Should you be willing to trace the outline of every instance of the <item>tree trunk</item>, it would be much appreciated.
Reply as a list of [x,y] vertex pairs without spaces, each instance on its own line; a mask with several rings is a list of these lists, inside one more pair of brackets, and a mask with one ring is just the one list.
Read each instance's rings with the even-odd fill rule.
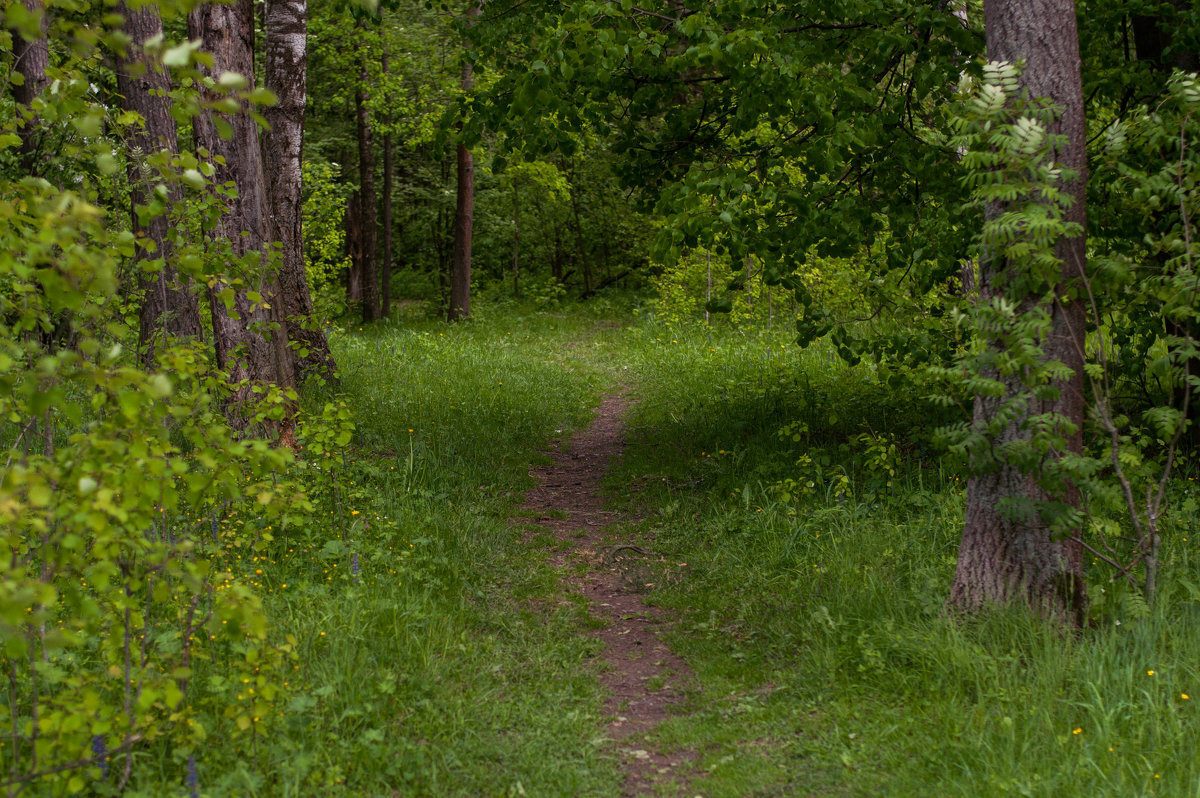
[[514,232],[513,239],[513,265],[512,269],[513,277],[514,298],[520,300],[519,272],[520,230],[520,217],[519,194],[517,182],[515,176],[512,183],[513,195]]
[[361,211],[361,200],[359,192],[355,191],[349,197],[345,219],[346,237],[345,241],[347,258],[351,261],[347,278],[347,304],[352,305],[362,300],[363,292],[363,253]]
[[556,218],[554,225],[554,247],[551,265],[552,273],[553,278],[560,284],[564,284],[564,249],[562,241],[561,225]]
[[[1180,19],[1191,13],[1191,0],[1169,0],[1169,5],[1174,7],[1174,19],[1166,20],[1162,17],[1165,4],[1159,6],[1159,13],[1155,15],[1133,15],[1130,20],[1133,33],[1136,60],[1149,62],[1157,69],[1168,72],[1171,68],[1195,72],[1200,65],[1196,52],[1177,45],[1173,32]],[[1171,51],[1170,58],[1166,57],[1168,47]]]
[[[473,232],[474,178],[473,157],[468,147],[460,141],[457,147],[457,197],[454,227],[454,244],[448,319],[452,321],[467,318],[470,314],[471,253]],[[464,93],[469,93],[474,85],[471,61],[464,60],[461,76],[461,87]],[[478,0],[467,10],[468,24],[479,15],[482,0]]]
[[24,170],[28,175],[38,175],[42,173],[38,166],[40,144],[34,115],[31,107],[34,99],[40,95],[49,83],[46,73],[49,65],[49,50],[46,36],[47,26],[46,10],[41,0],[24,0],[25,9],[40,16],[40,36],[27,40],[19,32],[13,35],[13,52],[15,69],[23,78],[21,85],[15,85],[13,94],[16,104],[24,108],[25,125],[21,133],[20,153]]
[[[226,413],[232,425],[241,428],[247,423],[242,409],[256,399],[253,385],[280,380],[277,353],[284,331],[279,329],[270,341],[260,332],[272,319],[264,304],[253,305],[248,296],[248,290],[268,293],[275,280],[268,273],[266,250],[268,238],[267,204],[257,123],[244,111],[227,118],[233,132],[230,139],[221,139],[211,117],[202,114],[194,122],[196,143],[213,154],[216,170],[213,181],[216,186],[231,182],[237,187],[236,197],[231,198],[216,231],[215,240],[230,247],[232,259],[241,267],[246,285],[237,289],[219,278],[208,288],[218,366],[227,371],[234,388]],[[228,71],[243,75],[253,84],[253,48],[254,24],[252,0],[238,0],[232,5],[205,4],[188,16],[189,37],[203,40],[204,50],[213,55],[212,73],[218,75]]]
[[[964,531],[949,604],[967,610],[1016,601],[1026,603],[1035,610],[1078,625],[1085,620],[1087,600],[1082,570],[1082,551],[1076,533],[1067,538],[1054,534],[1037,506],[1048,499],[1078,507],[1078,490],[1072,486],[1059,495],[1047,495],[1028,473],[1006,464],[969,480]],[[1061,188],[1075,200],[1066,213],[1067,220],[1085,225],[1084,192],[1087,174],[1084,115],[1074,0],[986,0],[984,7],[988,57],[995,61],[1025,62],[1021,83],[1032,97],[1048,99],[1063,112],[1052,133],[1066,137],[1062,150],[1055,153],[1056,161],[1079,176]],[[1083,361],[1086,315],[1078,290],[1085,273],[1085,241],[1083,236],[1057,241],[1055,251],[1062,263],[1058,298],[1051,310],[1051,328],[1043,344],[1045,357],[1063,362],[1073,374],[1057,384],[1059,398],[1032,400],[1024,418],[1011,422],[992,444],[997,447],[1030,437],[1022,423],[1035,415],[1054,413],[1076,426],[1067,446],[1072,453],[1081,451],[1084,414]],[[975,426],[984,427],[1004,401],[1029,390],[1017,378],[990,374],[1006,384],[1006,397],[975,397]],[[1013,264],[994,260],[980,263],[980,293],[984,299],[1000,291]],[[995,218],[1004,208],[990,208],[988,217]],[[1028,308],[1037,297],[1026,297],[1024,301]]]
[[[124,18],[123,31],[132,39],[127,51],[118,61],[116,76],[123,109],[138,113],[144,121],[144,127],[133,131],[129,138],[133,149],[128,162],[133,231],[143,243],[138,249],[137,260],[141,265],[138,276],[142,305],[139,317],[139,357],[146,368],[154,368],[156,343],[166,346],[169,337],[201,338],[203,334],[198,302],[190,287],[190,280],[181,279],[173,262],[173,253],[169,233],[170,220],[164,212],[143,222],[137,210],[149,204],[152,186],[158,182],[156,170],[150,165],[149,158],[158,153],[178,155],[177,129],[166,102],[171,82],[160,65],[145,60],[142,45],[149,39],[163,36],[162,21],[155,8],[148,6],[135,11],[122,1],[117,10]],[[156,259],[162,261],[156,273],[147,272],[145,264]],[[178,187],[171,189],[169,204],[173,206],[180,200]]]
[[361,231],[360,238],[362,250],[362,315],[364,322],[372,322],[378,319],[380,314],[379,279],[376,264],[376,247],[377,241],[376,220],[376,197],[374,185],[374,152],[369,110],[367,104],[369,95],[367,89],[369,77],[367,65],[366,20],[362,17],[355,26],[360,30],[359,74],[359,84],[356,94],[356,110],[359,163],[360,198],[359,217]]
[[577,199],[577,192],[572,189],[571,200],[575,226],[577,250],[577,258],[583,279],[583,288],[582,297],[589,297],[593,292],[591,264],[586,252],[580,211]]
[[287,325],[287,335],[292,344],[288,354],[290,368],[299,376],[317,375],[332,377],[335,367],[324,331],[317,320],[306,276],[302,222],[302,147],[306,96],[307,34],[307,0],[267,0],[265,10],[265,86],[277,96],[277,104],[263,111],[270,128],[262,136],[263,165],[269,202],[271,239],[280,243],[282,257],[278,279],[279,295],[273,303],[279,310],[279,322]]
[[[391,309],[391,277],[393,254],[393,186],[394,166],[393,137],[390,124],[393,120],[389,118],[388,132],[384,135],[382,144],[384,161],[383,168],[383,258],[381,266],[381,311],[383,319],[389,318]],[[385,82],[389,73],[389,58],[385,41],[382,45],[381,64]],[[390,96],[387,105],[392,105]]]

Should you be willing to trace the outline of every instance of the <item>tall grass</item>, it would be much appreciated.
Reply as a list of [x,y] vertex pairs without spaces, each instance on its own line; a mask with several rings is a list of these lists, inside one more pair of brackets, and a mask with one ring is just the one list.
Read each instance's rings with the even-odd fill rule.
[[[669,640],[696,674],[683,708],[640,745],[694,750],[691,795],[1200,795],[1200,623],[1194,482],[1181,477],[1166,546],[1162,599],[1151,611],[1093,566],[1094,626],[1069,634],[1014,609],[967,620],[943,612],[962,522],[963,478],[940,459],[929,430],[939,422],[922,400],[923,387],[864,365],[848,369],[820,345],[800,353],[783,332],[668,327],[608,309],[533,311],[510,305],[481,308],[477,321],[453,326],[413,317],[335,334],[332,341],[344,376],[338,386],[305,398],[316,407],[335,392],[349,404],[356,436],[331,470],[312,472],[310,490],[329,522],[281,530],[267,547],[230,553],[230,567],[264,594],[271,629],[293,668],[268,725],[247,744],[215,741],[197,758],[203,795],[613,795],[619,792],[618,760],[605,733],[597,650],[580,597],[568,596],[544,552],[555,543],[511,522],[545,443],[583,425],[604,391],[627,384],[635,398],[625,456],[607,478],[611,500],[640,517],[620,530],[673,564],[649,600],[676,613]],[[147,770],[136,790],[145,795],[170,794]],[[225,684],[233,702],[255,685]]]
[[[648,327],[628,331],[621,353],[640,388],[630,455],[609,481],[614,492],[644,474],[660,474],[629,502],[648,516],[643,531],[670,560],[688,562],[687,579],[669,581],[652,598],[681,616],[671,642],[697,672],[692,706],[658,732],[661,744],[698,749],[700,775],[691,788],[705,795],[1181,795],[1200,795],[1200,708],[1200,634],[1193,549],[1200,541],[1196,515],[1175,517],[1167,579],[1176,586],[1152,611],[1135,601],[1109,602],[1110,574],[1095,564],[1088,575],[1098,608],[1093,626],[1078,634],[1063,632],[1016,608],[966,620],[949,617],[944,610],[962,522],[963,478],[940,462],[929,438],[932,416],[914,385],[898,392],[872,367],[846,368],[820,349],[797,353],[781,334]],[[875,443],[894,441],[890,454]],[[1178,485],[1181,497],[1196,483]]]
[[[549,441],[585,422],[601,391],[601,370],[563,355],[595,335],[596,318],[522,314],[516,310],[487,322],[454,325],[416,319],[333,333],[332,345],[343,375],[339,384],[306,398],[315,411],[335,394],[345,400],[356,425],[355,438],[327,472],[313,469],[308,489],[330,522],[284,530],[262,551],[230,553],[231,566],[262,593],[274,639],[292,652],[292,674],[275,703],[278,711],[248,743],[214,743],[197,758],[201,794],[281,796],[350,795],[610,795],[618,777],[600,738],[602,700],[594,671],[595,643],[579,632],[579,610],[562,600],[557,574],[527,548],[524,531],[508,522],[530,481],[527,470]],[[163,795],[164,786],[148,774],[137,788],[145,795]],[[255,684],[229,685],[231,702],[249,698]]]

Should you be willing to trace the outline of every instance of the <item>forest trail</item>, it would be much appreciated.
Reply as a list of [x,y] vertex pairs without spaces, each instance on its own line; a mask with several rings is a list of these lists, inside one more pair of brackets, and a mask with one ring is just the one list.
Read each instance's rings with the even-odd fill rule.
[[615,538],[619,522],[631,520],[605,509],[600,494],[602,477],[626,444],[624,419],[629,403],[623,391],[605,396],[591,425],[573,436],[567,448],[556,442],[551,450],[552,464],[530,470],[539,483],[527,495],[524,509],[535,514],[536,523],[567,545],[553,555],[553,561],[567,573],[568,586],[587,598],[591,614],[604,624],[592,633],[605,645],[606,666],[600,677],[608,696],[605,709],[609,718],[608,733],[617,746],[624,768],[622,795],[633,796],[684,791],[695,755],[689,751],[659,752],[646,747],[644,736],[668,716],[668,708],[682,699],[682,684],[691,677],[687,667],[659,638],[658,629],[668,614],[645,603],[643,595],[654,586],[660,558],[636,542]]

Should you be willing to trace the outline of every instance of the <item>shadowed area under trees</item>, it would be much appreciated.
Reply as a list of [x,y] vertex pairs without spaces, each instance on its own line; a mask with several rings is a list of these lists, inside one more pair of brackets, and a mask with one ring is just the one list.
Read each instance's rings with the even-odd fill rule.
[[0,339],[0,673],[0,788],[8,795],[312,795],[1191,794],[1200,775],[1192,694],[1200,694],[1197,456],[1200,452],[1200,283],[1195,264],[1200,17],[1191,5],[1031,0],[1003,3],[598,4],[571,0],[258,2],[12,0],[0,11]]

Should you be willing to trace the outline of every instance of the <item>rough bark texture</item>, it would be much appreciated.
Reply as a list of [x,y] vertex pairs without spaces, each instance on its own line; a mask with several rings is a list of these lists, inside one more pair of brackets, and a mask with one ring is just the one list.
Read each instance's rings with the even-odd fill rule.
[[[471,252],[473,231],[474,179],[473,157],[468,147],[461,143],[457,147],[457,199],[454,226],[454,242],[451,283],[448,317],[450,321],[466,318],[470,315]],[[471,61],[464,61],[461,79],[461,86],[465,94],[473,88],[474,82]],[[475,4],[468,11],[468,16],[474,18],[480,14],[480,4]]]
[[[228,416],[233,425],[244,424],[241,408],[253,398],[252,383],[276,382],[280,377],[277,359],[278,341],[271,341],[253,327],[272,321],[269,311],[261,305],[253,309],[246,290],[269,293],[275,280],[266,274],[265,253],[268,240],[267,204],[257,124],[243,111],[227,118],[233,129],[232,138],[221,139],[211,118],[201,115],[194,123],[197,144],[225,161],[216,165],[215,186],[231,182],[237,187],[237,196],[229,199],[215,238],[229,243],[233,259],[256,255],[264,259],[242,276],[248,286],[233,291],[233,308],[227,309],[221,295],[229,286],[219,280],[209,288],[217,362],[238,386],[230,400]],[[189,37],[202,39],[204,50],[212,54],[214,75],[230,71],[242,75],[253,83],[253,38],[254,24],[252,0],[238,0],[232,5],[205,5],[188,16]]]
[[15,102],[27,110],[26,124],[21,133],[21,144],[20,151],[24,168],[27,174],[34,175],[41,174],[38,168],[39,138],[36,132],[36,121],[30,108],[34,99],[40,95],[48,83],[46,72],[49,65],[49,50],[46,36],[47,24],[43,3],[39,0],[24,0],[25,7],[32,12],[41,13],[41,37],[26,41],[19,33],[13,36],[14,63],[16,70],[24,79],[22,85],[14,86],[13,94]]
[[[164,213],[142,224],[136,209],[148,203],[152,186],[159,181],[147,159],[154,153],[178,154],[176,124],[169,111],[167,95],[171,83],[160,65],[145,61],[142,46],[146,40],[163,35],[162,21],[154,7],[148,6],[135,11],[122,1],[117,10],[124,18],[124,31],[132,40],[126,55],[119,59],[116,77],[123,108],[138,113],[144,121],[144,127],[135,129],[130,136],[129,178],[134,232],[153,247],[152,251],[142,247],[138,250],[139,263],[159,258],[163,262],[157,273],[139,272],[139,288],[143,302],[139,319],[139,353],[145,366],[153,367],[155,348],[173,336],[201,338],[203,334],[198,302],[190,287],[190,281],[181,278],[172,261],[172,247],[168,236],[170,220]],[[180,193],[177,188],[171,191],[172,202],[179,200]]]
[[[964,532],[950,598],[951,605],[971,611],[990,604],[1024,601],[1037,610],[1079,625],[1087,612],[1080,545],[1075,541],[1056,536],[1034,507],[1048,498],[1078,506],[1078,491],[1069,487],[1065,495],[1047,496],[1030,476],[1008,465],[969,481]],[[1067,137],[1064,149],[1056,153],[1056,160],[1080,176],[1063,188],[1075,198],[1067,219],[1085,224],[1084,190],[1087,176],[1084,114],[1074,0],[986,0],[984,7],[988,57],[995,61],[1026,62],[1021,81],[1032,97],[1048,98],[1063,111],[1056,132]],[[1046,356],[1061,361],[1074,371],[1073,377],[1057,386],[1061,392],[1056,400],[1032,401],[1027,414],[1056,413],[1081,428],[1084,414],[1083,357],[1086,320],[1084,302],[1071,298],[1085,272],[1085,239],[1081,236],[1057,242],[1056,253],[1063,263],[1057,301],[1052,309],[1051,329],[1043,345]],[[976,425],[984,425],[1004,399],[1025,392],[1017,378],[1005,380],[1009,396],[1001,399],[976,397],[974,412]],[[993,296],[1011,264],[993,261],[981,264],[981,295]],[[994,442],[997,446],[1029,435],[1014,423]],[[1072,452],[1081,449],[1081,434],[1077,431],[1067,444]],[[1004,504],[1025,508],[1018,512]]]
[[273,240],[280,242],[282,258],[278,278],[280,296],[277,303],[288,326],[288,336],[293,345],[289,354],[293,371],[301,377],[316,375],[331,377],[336,370],[324,331],[314,317],[314,308],[306,276],[301,206],[303,126],[306,100],[307,0],[267,0],[265,11],[265,86],[277,96],[277,105],[263,110],[270,127],[262,136],[264,174],[270,206],[270,232]]
[[[361,250],[362,312],[364,322],[372,322],[379,318],[380,312],[379,279],[376,264],[376,197],[374,185],[374,154],[369,112],[367,104],[368,94],[366,87],[368,82],[367,56],[365,43],[360,45],[360,78],[356,96],[357,135],[359,159],[360,202],[359,213]],[[361,36],[366,30],[365,19],[360,19],[357,25]]]

